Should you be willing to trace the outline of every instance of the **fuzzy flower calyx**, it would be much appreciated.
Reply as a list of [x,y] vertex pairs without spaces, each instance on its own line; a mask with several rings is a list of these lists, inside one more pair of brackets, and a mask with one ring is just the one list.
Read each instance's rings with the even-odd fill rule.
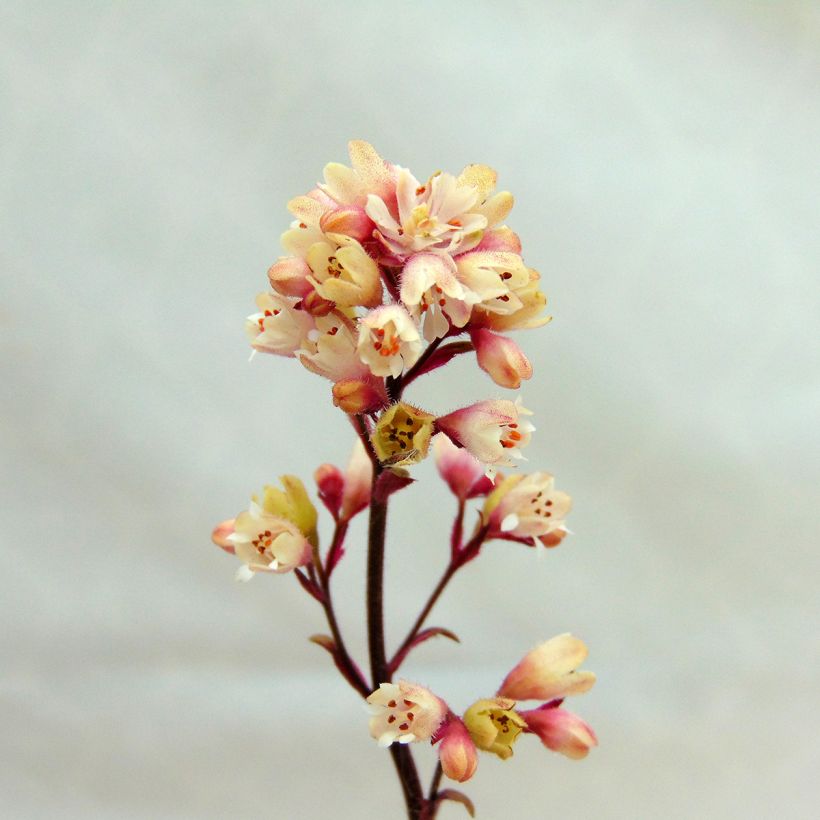
[[407,466],[418,462],[426,457],[434,427],[435,416],[404,402],[398,402],[383,412],[377,422],[371,438],[377,456],[383,464],[393,466]]

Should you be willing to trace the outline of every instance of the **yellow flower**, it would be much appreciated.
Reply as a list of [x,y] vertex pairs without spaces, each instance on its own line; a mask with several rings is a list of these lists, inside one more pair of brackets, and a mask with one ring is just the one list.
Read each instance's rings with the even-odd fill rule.
[[371,438],[376,453],[380,461],[391,466],[403,466],[417,463],[426,457],[433,430],[435,416],[403,402],[399,402],[388,408],[380,417]]
[[502,759],[507,759],[513,755],[512,747],[518,737],[526,728],[526,723],[513,708],[517,702],[506,698],[499,697],[492,699],[485,699],[477,701],[465,712],[463,720],[473,740],[478,748],[495,754]]
[[311,544],[316,546],[318,537],[316,527],[318,518],[316,508],[312,503],[302,482],[298,477],[291,475],[280,476],[284,491],[272,485],[266,485],[263,489],[263,495],[261,506],[265,512],[291,522],[298,528]]

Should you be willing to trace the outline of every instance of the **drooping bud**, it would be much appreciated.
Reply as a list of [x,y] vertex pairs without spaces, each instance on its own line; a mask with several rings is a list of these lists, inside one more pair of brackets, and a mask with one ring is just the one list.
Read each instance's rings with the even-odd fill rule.
[[533,372],[530,362],[518,346],[513,340],[484,329],[479,328],[471,331],[470,336],[475,349],[479,366],[490,375],[494,382],[500,386],[512,389],[519,389],[522,379],[530,379]]
[[368,217],[363,208],[349,206],[328,211],[320,218],[319,225],[322,231],[328,235],[344,235],[361,242],[371,238],[374,227],[373,221]]
[[463,721],[451,713],[433,738],[433,743],[440,743],[438,751],[443,773],[446,777],[459,782],[464,782],[472,777],[478,765],[478,757],[476,747]]
[[319,466],[313,474],[317,485],[319,497],[334,518],[338,518],[345,481],[343,473],[335,465],[325,463]]
[[580,639],[567,633],[555,637],[541,644],[527,654],[509,673],[498,690],[499,695],[517,700],[549,700],[586,692],[594,685],[596,678],[593,672],[576,670],[588,655],[588,649]]
[[406,403],[400,402],[393,405],[383,412],[379,418],[371,438],[377,456],[382,463],[392,466],[402,466],[414,464],[426,457],[433,430],[435,416]]
[[598,745],[596,735],[590,726],[578,716],[563,709],[548,704],[541,708],[522,712],[521,717],[526,721],[527,731],[537,735],[546,747],[572,759],[584,759],[591,748]]
[[370,504],[373,470],[373,465],[360,439],[356,439],[345,473],[345,480],[340,512],[341,520],[348,521]]
[[499,697],[492,699],[477,700],[464,714],[464,722],[474,743],[478,748],[495,754],[502,759],[507,759],[513,755],[512,746],[526,726],[525,722],[514,709],[515,700]]
[[289,257],[282,257],[268,269],[268,277],[272,288],[280,294],[302,298],[312,291],[313,287],[307,279],[311,272],[306,260],[293,256]]
[[333,385],[333,404],[352,416],[372,412],[384,406],[388,402],[382,381],[368,381],[356,379],[345,379]]
[[492,481],[486,477],[484,465],[475,458],[468,450],[456,446],[446,434],[440,433],[433,437],[433,450],[437,468],[440,474],[455,495],[462,500],[483,495],[490,491],[493,486]]

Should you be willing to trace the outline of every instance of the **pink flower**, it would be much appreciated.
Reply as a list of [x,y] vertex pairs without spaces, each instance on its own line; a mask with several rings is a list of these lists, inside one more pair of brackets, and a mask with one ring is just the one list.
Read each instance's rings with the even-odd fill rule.
[[478,758],[476,746],[462,720],[450,712],[431,742],[440,743],[438,751],[443,773],[450,779],[460,782],[464,782],[471,778],[475,772],[478,764]]
[[535,428],[530,422],[520,419],[520,415],[531,415],[531,411],[523,407],[519,399],[514,402],[507,400],[482,401],[437,419],[437,427],[454,441],[467,449],[479,460],[489,465],[514,464],[513,459],[522,459],[521,448],[527,445]]
[[405,265],[401,275],[401,299],[416,320],[423,318],[424,336],[428,341],[445,336],[452,326],[459,328],[464,326],[470,318],[472,304],[479,301],[480,297],[467,290],[457,278],[455,264],[449,256],[435,253],[419,253],[411,257]]
[[420,355],[422,343],[416,325],[404,307],[393,304],[376,308],[362,318],[359,322],[358,352],[360,359],[374,375],[399,377],[403,370],[413,365]]
[[509,476],[500,481],[484,503],[483,516],[489,527],[488,537],[503,537],[507,535],[519,538],[530,538],[535,544],[535,539],[556,532],[566,534],[565,520],[571,508],[571,499],[568,494],[554,489],[554,477],[544,471],[530,474]]
[[315,318],[316,326],[308,335],[297,355],[302,364],[308,369],[335,382],[347,379],[367,379],[371,372],[361,361],[356,348],[356,339],[352,321],[339,311],[333,311],[327,315]]
[[464,500],[484,495],[492,489],[492,481],[485,476],[485,466],[479,461],[466,449],[456,446],[445,433],[437,433],[433,439],[433,450],[437,469],[452,491],[459,499]]
[[589,650],[581,640],[567,633],[555,637],[541,644],[527,654],[507,675],[498,691],[499,696],[516,700],[541,700],[546,701],[586,692],[594,685],[596,679],[594,673],[577,669],[587,656]]
[[530,379],[533,371],[530,362],[515,342],[508,338],[477,327],[470,334],[473,345],[475,349],[479,366],[490,375],[494,382],[500,386],[515,389],[519,389],[522,379]]
[[578,716],[555,705],[548,703],[537,709],[519,712],[527,725],[527,731],[537,735],[545,746],[572,759],[584,759],[591,748],[598,745],[597,737],[591,727]]
[[395,742],[406,743],[431,739],[449,712],[446,703],[424,687],[401,679],[398,683],[381,683],[378,689],[366,698],[371,707],[370,734],[384,748]]
[[480,241],[483,230],[488,226],[487,217],[478,211],[479,191],[474,185],[463,183],[449,173],[438,173],[423,185],[406,169],[399,170],[396,188],[397,212],[392,212],[382,198],[374,194],[368,196],[366,211],[377,227],[375,234],[391,257],[401,261],[416,253],[427,250],[439,250],[454,255],[474,247]]

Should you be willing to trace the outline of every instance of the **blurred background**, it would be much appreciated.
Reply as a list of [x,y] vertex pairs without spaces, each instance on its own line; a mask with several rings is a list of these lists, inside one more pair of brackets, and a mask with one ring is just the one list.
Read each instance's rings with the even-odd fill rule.
[[[509,668],[535,643],[566,630],[585,638],[599,685],[570,706],[596,727],[601,744],[583,763],[568,761],[525,739],[507,763],[485,756],[466,790],[483,818],[805,818],[816,816],[818,748],[817,540],[818,222],[820,8],[815,2],[363,2],[352,3],[0,2],[0,225],[3,493],[0,788],[4,816],[18,818],[401,818],[400,794],[388,756],[369,738],[362,706],[307,635],[325,630],[319,609],[288,576],[234,584],[235,562],[208,541],[213,523],[236,514],[261,485],[288,471],[310,480],[319,462],[345,463],[353,440],[349,424],[330,404],[330,384],[284,359],[249,357],[242,324],[278,255],[288,199],[313,187],[326,161],[346,161],[346,141],[361,137],[421,178],[477,161],[492,165],[518,202],[507,223],[521,235],[527,262],[541,271],[555,320],[545,329],[517,334],[537,372],[522,394],[537,416],[529,468],[550,470],[575,500],[571,538],[539,560],[532,550],[499,542],[460,575],[429,621],[456,630],[463,644],[428,643],[405,666],[405,676],[431,686],[459,710],[493,691]],[[388,634],[396,643],[444,566],[453,504],[428,462],[413,469],[420,481],[394,500],[387,565]],[[409,390],[408,398],[438,413],[501,393],[468,356]],[[352,648],[363,658],[363,525],[359,522],[334,586]],[[422,769],[432,769],[433,752],[419,748]],[[450,803],[441,818],[467,816]]]

